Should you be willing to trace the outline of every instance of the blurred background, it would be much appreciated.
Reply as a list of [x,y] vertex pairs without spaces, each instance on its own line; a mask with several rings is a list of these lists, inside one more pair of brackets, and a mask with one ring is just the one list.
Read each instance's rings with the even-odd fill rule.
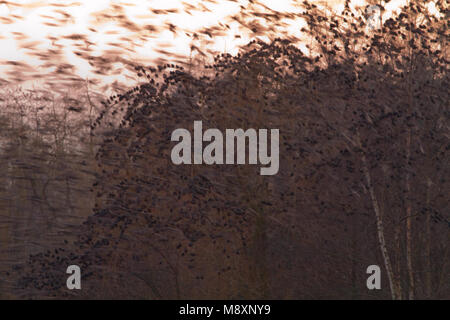
[[[448,3],[439,0],[345,1],[237,0],[183,1],[155,0],[37,1],[0,1],[0,299],[108,298],[130,299],[450,299],[448,180],[449,169],[448,50]],[[255,166],[174,166],[170,161],[170,133],[177,128],[191,128],[194,120],[203,120],[204,128],[280,128],[280,173],[272,177],[260,177]],[[66,270],[73,263],[82,269],[82,290],[66,290]],[[374,263],[382,268],[382,290],[368,290],[366,268]],[[374,19],[370,6],[379,8]]]

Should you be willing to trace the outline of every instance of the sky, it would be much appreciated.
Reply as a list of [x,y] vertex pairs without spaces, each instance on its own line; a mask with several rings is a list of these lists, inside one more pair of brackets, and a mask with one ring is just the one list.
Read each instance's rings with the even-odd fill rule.
[[[242,25],[234,17],[241,15],[244,7],[249,12],[266,12],[271,11],[297,13],[304,10],[298,5],[302,1],[282,0],[259,0],[257,5],[247,0],[113,0],[24,0],[4,1],[0,0],[0,87],[6,79],[9,83],[38,82],[44,78],[48,81],[58,81],[62,78],[78,77],[83,79],[102,78],[103,83],[111,83],[117,80],[127,83],[131,76],[123,64],[124,59],[137,62],[157,62],[164,58],[173,61],[187,60],[197,50],[203,50],[206,46],[209,52],[237,54],[240,45],[244,45],[255,36],[242,29]],[[298,38],[302,37],[300,30],[304,22],[297,19],[285,19],[280,27],[287,34]],[[343,8],[343,0],[313,1],[317,4],[329,3],[338,14]],[[387,12],[393,11],[408,0],[393,0],[386,6]],[[365,0],[353,0],[350,6],[356,11],[365,6]],[[265,35],[262,31],[257,37],[267,40]],[[102,62],[107,59],[116,62],[107,64]],[[201,33],[201,39],[195,37]]]

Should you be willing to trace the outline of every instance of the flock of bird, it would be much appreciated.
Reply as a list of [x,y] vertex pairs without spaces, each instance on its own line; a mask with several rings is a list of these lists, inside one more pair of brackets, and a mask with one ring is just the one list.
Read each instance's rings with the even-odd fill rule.
[[[361,173],[361,153],[365,147],[374,177],[383,176],[385,180],[374,179],[377,187],[389,189],[384,206],[391,208],[403,202],[403,188],[397,184],[413,164],[417,170],[415,181],[424,181],[429,172],[443,177],[439,159],[434,159],[424,166],[425,152],[418,152],[412,164],[404,166],[397,149],[404,144],[403,133],[397,130],[400,122],[436,122],[445,95],[438,82],[418,80],[419,84],[436,91],[419,90],[413,101],[427,104],[427,108],[409,115],[402,110],[406,95],[404,75],[391,67],[382,70],[357,59],[366,51],[369,63],[384,50],[375,36],[371,39],[358,30],[361,26],[352,12],[351,17],[330,18],[319,13],[315,4],[297,2],[298,9],[283,11],[268,6],[266,1],[222,1],[184,2],[167,9],[156,8],[151,0],[137,18],[154,22],[140,23],[129,12],[130,4],[111,0],[106,6],[87,15],[85,28],[75,32],[72,27],[80,17],[74,13],[81,3],[49,4],[51,13],[41,15],[44,25],[59,32],[46,37],[48,46],[18,31],[9,32],[21,49],[40,63],[40,72],[24,59],[8,59],[2,63],[10,68],[3,77],[5,83],[41,78],[55,89],[67,89],[67,81],[85,81],[78,71],[84,62],[98,79],[124,77],[128,91],[104,101],[104,109],[90,125],[90,133],[103,141],[96,155],[96,180],[89,190],[96,198],[92,213],[82,225],[76,240],[65,238],[63,247],[32,255],[24,269],[18,285],[24,294],[30,295],[30,287],[38,290],[36,294],[66,290],[60,283],[67,263],[78,263],[89,274],[102,297],[114,287],[125,296],[133,294],[141,280],[149,284],[143,294],[151,292],[153,297],[181,297],[180,285],[186,293],[192,287],[205,289],[215,278],[220,283],[242,278],[240,256],[246,254],[248,245],[255,245],[255,254],[245,258],[268,262],[268,269],[274,274],[286,275],[286,266],[295,265],[295,275],[303,262],[293,261],[293,256],[306,261],[309,276],[327,261],[309,262],[307,244],[315,251],[347,248],[347,218],[356,214],[361,227],[373,222],[370,205],[360,197],[367,192],[365,178]],[[267,183],[256,178],[248,179],[253,169],[169,167],[167,162],[169,129],[200,118],[232,128],[256,120],[283,129],[282,145],[283,171]],[[301,42],[303,19],[316,31],[316,42],[330,68],[319,69],[319,62],[292,45]],[[189,16],[194,24],[196,15],[213,13],[226,2],[236,8],[214,23],[190,29],[172,18],[180,14]],[[396,41],[404,32],[405,16],[386,24],[391,31],[391,59],[402,67],[408,57]],[[218,38],[234,39],[233,45],[259,37],[263,40],[278,39],[269,44],[252,40],[240,54],[216,56],[211,66],[206,60],[217,51]],[[427,148],[441,150],[445,135],[437,129],[430,136],[424,125],[416,134]],[[20,5],[0,0],[0,5],[23,8],[23,16],[14,13],[0,19],[2,24],[12,24],[42,5]],[[193,55],[203,60],[203,66],[215,73],[215,77],[196,77],[195,72],[184,67]],[[439,199],[425,200],[426,192],[416,189],[414,195],[418,204],[433,201],[434,211],[427,216],[434,219],[445,206]],[[436,55],[434,71],[445,62],[438,53],[426,47],[438,36],[429,29],[431,36],[415,42],[432,56]],[[149,54],[158,68],[138,66],[145,61],[142,48],[150,48],[155,55]],[[262,264],[248,279],[261,275],[261,283],[265,282],[266,264]],[[354,146],[347,144],[357,132],[363,136],[364,145]],[[67,101],[68,111],[78,113],[83,111],[72,101]],[[189,39],[187,53],[172,45]],[[298,244],[297,251],[283,250],[283,242]],[[107,291],[102,274],[115,281]],[[133,87],[136,76],[147,83]],[[443,191],[445,182],[436,178],[435,183]],[[386,216],[396,218],[397,211],[387,211]],[[331,63],[341,55],[346,63]],[[68,50],[77,57],[77,61],[68,59]],[[154,281],[145,280],[149,269]],[[258,226],[254,241],[248,238]],[[269,264],[280,260],[284,267]],[[106,82],[93,82],[106,89]],[[420,32],[421,26],[412,29],[411,33]],[[340,28],[349,18],[347,29]],[[419,57],[423,53],[412,46]],[[366,231],[358,235],[366,240]],[[443,217],[436,227],[442,228]],[[433,234],[439,241],[439,231]],[[174,285],[167,285],[173,277]]]
[[[49,85],[52,90],[58,91],[63,90],[73,82],[84,81],[88,78],[101,86],[114,82],[128,85],[136,79],[133,71],[136,64],[186,63],[192,56],[198,54],[203,57],[211,57],[217,53],[234,52],[241,46],[256,38],[272,40],[278,37],[286,38],[294,43],[301,41],[302,14],[306,6],[300,1],[286,1],[288,11],[275,10],[269,1],[243,0],[229,0],[179,1],[162,10],[160,1],[133,2],[111,1],[100,1],[103,7],[98,6],[86,14],[85,2],[40,2],[22,3],[2,0],[0,4],[0,43],[5,40],[9,44],[16,45],[17,49],[6,48],[0,55],[0,85],[22,83],[29,81],[39,81]],[[201,19],[206,15],[205,25],[198,25],[196,18]],[[5,59],[5,50],[17,50]],[[41,30],[45,34],[36,34],[32,29]],[[16,30],[18,25],[22,26],[21,32]]]

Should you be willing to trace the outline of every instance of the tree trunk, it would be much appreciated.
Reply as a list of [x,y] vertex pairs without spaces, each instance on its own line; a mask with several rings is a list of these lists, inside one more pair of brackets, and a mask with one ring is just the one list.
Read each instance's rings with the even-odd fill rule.
[[407,135],[406,148],[406,160],[407,162],[406,169],[407,167],[406,178],[406,237],[407,265],[409,285],[408,290],[408,296],[409,300],[414,300],[414,279],[412,263],[412,211],[410,197],[411,197],[411,193],[410,172],[411,168],[410,164],[411,144],[411,129],[408,129]]
[[426,204],[427,208],[426,210],[425,233],[425,264],[426,268],[425,279],[425,286],[427,298],[431,298],[432,292],[431,269],[431,211],[430,207],[431,189],[431,181],[432,180],[428,179],[427,184],[427,193]]
[[401,262],[400,264],[401,258],[401,240],[402,222],[400,221],[399,220],[395,227],[395,233],[394,238],[395,236],[394,242],[395,240],[395,256],[397,263],[396,262],[395,277],[395,283],[397,290],[398,295],[397,297],[398,301],[403,299],[403,295],[401,281]]
[[362,157],[363,169],[366,180],[367,186],[369,190],[371,200],[374,210],[376,217],[377,227],[377,231],[379,243],[388,277],[392,299],[397,300],[399,296],[398,289],[394,283],[394,275],[391,263],[387,249],[384,234],[384,228],[381,211],[379,205],[372,183],[371,178],[370,172],[367,163],[366,157],[363,153]]

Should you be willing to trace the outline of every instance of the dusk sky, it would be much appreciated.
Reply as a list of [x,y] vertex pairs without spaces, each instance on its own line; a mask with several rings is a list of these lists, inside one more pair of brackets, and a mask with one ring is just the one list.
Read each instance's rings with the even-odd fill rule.
[[[255,38],[266,40],[272,35],[283,33],[302,40],[302,34],[300,30],[305,24],[294,14],[303,11],[300,1],[283,0],[277,1],[262,0],[251,4],[248,0],[225,1],[196,1],[162,0],[142,1],[134,0],[122,1],[116,0],[76,1],[38,1],[18,0],[16,1],[0,1],[0,60],[3,64],[0,68],[0,78],[15,83],[30,80],[34,83],[39,82],[42,76],[57,72],[54,79],[61,79],[61,77],[102,78],[103,84],[116,80],[127,82],[127,73],[120,63],[108,65],[108,75],[103,71],[95,71],[89,63],[91,57],[107,57],[111,61],[118,58],[141,62],[162,59],[175,62],[186,60],[192,53],[192,45],[209,53],[237,53],[238,47]],[[234,18],[242,13],[243,8],[249,12],[266,13],[270,12],[293,13],[292,17],[284,17],[275,30],[265,30],[253,35]],[[338,15],[343,8],[343,1],[312,1],[319,5],[326,3],[332,6]],[[361,13],[366,3],[362,0],[353,0],[350,5],[356,14]],[[407,0],[395,0],[386,5],[387,15]],[[203,33],[203,37],[196,39],[197,33]],[[304,45],[298,44],[306,52]],[[12,64],[14,71],[9,73]],[[264,27],[264,20],[259,26]]]

